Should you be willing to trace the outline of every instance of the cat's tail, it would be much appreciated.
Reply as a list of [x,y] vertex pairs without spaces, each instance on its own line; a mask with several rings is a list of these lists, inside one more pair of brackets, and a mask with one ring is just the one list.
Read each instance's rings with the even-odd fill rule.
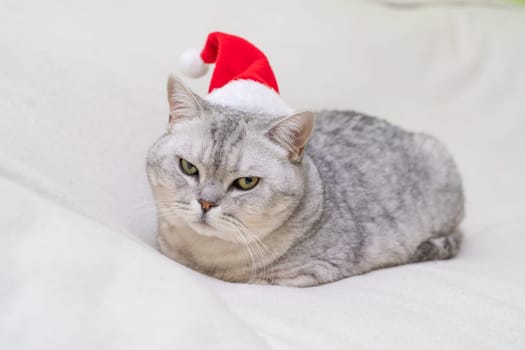
[[452,233],[432,238],[423,242],[417,247],[412,259],[413,262],[419,262],[435,260],[448,259],[452,258],[456,256],[460,248],[463,236],[461,230],[457,229],[451,232]]

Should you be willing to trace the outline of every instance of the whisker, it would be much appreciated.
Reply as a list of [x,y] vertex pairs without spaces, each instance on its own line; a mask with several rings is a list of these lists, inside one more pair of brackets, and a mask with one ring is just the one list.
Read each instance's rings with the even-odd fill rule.
[[[243,231],[241,230],[230,221],[228,220],[223,220],[218,222],[228,229],[234,228],[234,233],[236,237],[240,238],[239,242],[245,247],[247,252],[248,252],[250,265],[249,263],[250,273],[249,282],[252,282],[256,275],[258,270],[257,263],[257,258],[254,254],[254,252],[248,243],[247,238]],[[231,227],[225,224],[229,224],[233,227]],[[222,220],[224,218],[221,216]]]
[[191,211],[187,203],[176,201],[167,201],[163,204],[157,204],[157,217],[162,218],[169,217],[175,214],[184,216]]
[[191,209],[186,207],[180,206],[163,206],[165,207],[160,207],[156,209],[159,211],[164,211],[177,210],[190,211]]
[[133,208],[131,209],[136,210],[149,209],[153,210],[153,209],[172,205],[181,206],[188,206],[189,204],[185,202],[169,200],[155,200],[151,201],[145,201],[142,203],[138,204]]
[[226,222],[230,223],[236,230],[242,234],[244,238],[248,241],[247,243],[250,248],[253,248],[256,255],[257,263],[260,259],[263,265],[258,268],[263,275],[259,278],[265,279],[269,271],[269,267],[268,263],[271,257],[271,251],[265,243],[258,237],[248,230],[248,228],[238,219],[233,216],[224,214],[221,218]]

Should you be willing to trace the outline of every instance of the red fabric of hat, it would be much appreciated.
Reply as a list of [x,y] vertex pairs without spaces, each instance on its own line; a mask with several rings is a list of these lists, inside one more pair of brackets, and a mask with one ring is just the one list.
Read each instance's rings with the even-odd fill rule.
[[209,88],[209,92],[222,87],[232,80],[252,80],[268,86],[279,93],[277,82],[268,60],[264,54],[259,49],[249,42],[242,38],[229,34],[218,32],[209,33],[205,46],[200,55],[202,60],[208,64],[215,63],[215,68],[211,80]]

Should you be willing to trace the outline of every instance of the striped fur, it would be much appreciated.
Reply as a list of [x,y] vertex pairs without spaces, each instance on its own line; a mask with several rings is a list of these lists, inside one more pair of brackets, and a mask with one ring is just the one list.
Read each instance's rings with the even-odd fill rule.
[[[463,217],[464,203],[461,180],[453,161],[443,145],[429,135],[408,132],[381,120],[351,111],[325,111],[316,113],[316,123],[313,134],[308,115],[282,116],[248,113],[210,103],[196,96],[176,80],[170,80],[169,93],[171,120],[168,131],[152,146],[148,154],[147,171],[158,208],[160,250],[173,259],[194,269],[227,281],[304,286],[318,285],[383,267],[419,261],[449,258],[457,254],[460,244],[459,225]],[[243,191],[231,186],[238,177],[258,176],[260,183],[253,190]],[[191,177],[181,171],[179,164],[181,157],[198,167],[199,175]],[[219,204],[203,214],[199,199]]]

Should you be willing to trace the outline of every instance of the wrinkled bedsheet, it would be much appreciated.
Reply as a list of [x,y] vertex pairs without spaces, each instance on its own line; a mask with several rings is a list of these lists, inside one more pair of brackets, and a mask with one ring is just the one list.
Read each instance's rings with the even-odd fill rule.
[[[1,1],[0,9],[0,349],[358,349],[362,348],[445,349],[525,349],[525,39],[525,8],[510,4],[466,2],[412,6],[385,6],[377,2],[325,1],[316,3],[267,1],[260,3],[237,1],[203,2],[152,1],[148,2]],[[164,86],[169,72],[176,71],[177,56],[187,47],[200,47],[210,30],[222,30],[247,37],[268,53],[285,99],[297,109],[354,109],[381,117],[409,129],[431,133],[444,141],[456,158],[464,179],[467,201],[464,247],[456,259],[384,269],[319,287],[302,289],[232,284],[208,278],[167,259],[155,249],[155,212],[144,172],[146,148],[162,133],[168,120]],[[188,82],[198,93],[205,93],[209,78]]]

